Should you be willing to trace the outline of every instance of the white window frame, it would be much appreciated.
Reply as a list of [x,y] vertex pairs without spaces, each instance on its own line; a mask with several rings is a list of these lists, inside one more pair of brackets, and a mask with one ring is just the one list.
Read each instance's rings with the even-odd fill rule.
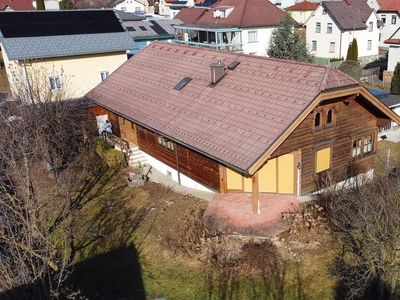
[[367,50],[372,50],[372,40],[368,40],[367,43]]
[[316,33],[320,33],[321,31],[321,22],[316,22]]
[[257,30],[250,30],[252,31],[248,31],[248,42],[251,43],[258,42],[258,37]]
[[386,15],[382,15],[381,18],[382,23],[385,24],[386,24]]
[[312,41],[312,46],[311,51],[317,51],[317,41],[315,40]]
[[100,72],[101,80],[102,81],[103,81],[110,75],[110,71],[109,70],[105,70]]
[[369,32],[373,32],[373,22],[369,22],[368,26],[368,30]]
[[333,28],[333,27],[332,23],[327,23],[327,32],[328,34],[332,34]]
[[336,48],[335,42],[330,42],[329,54],[330,53],[335,53],[335,46]]
[[391,18],[391,23],[392,25],[396,24],[397,20],[397,17],[394,15],[392,15]]
[[61,90],[62,88],[62,81],[60,76],[49,76],[50,88],[52,91]]

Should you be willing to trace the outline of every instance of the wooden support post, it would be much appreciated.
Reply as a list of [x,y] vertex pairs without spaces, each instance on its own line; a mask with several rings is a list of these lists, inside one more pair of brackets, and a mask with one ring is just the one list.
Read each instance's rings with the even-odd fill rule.
[[252,209],[254,213],[256,213],[260,214],[259,199],[259,189],[258,176],[258,172],[256,172],[252,177]]

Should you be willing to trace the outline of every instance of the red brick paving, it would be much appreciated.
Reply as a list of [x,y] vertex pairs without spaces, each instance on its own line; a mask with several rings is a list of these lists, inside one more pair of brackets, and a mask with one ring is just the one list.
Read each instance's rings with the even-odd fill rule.
[[217,221],[215,226],[221,231],[229,233],[237,233],[245,235],[266,236],[272,238],[289,229],[286,221],[282,219],[282,212],[292,211],[299,207],[299,201],[296,196],[292,195],[260,194],[260,214],[253,213],[252,208],[252,198],[251,194],[244,194],[238,193],[236,194],[216,194],[208,206],[205,212],[205,217],[215,217]]

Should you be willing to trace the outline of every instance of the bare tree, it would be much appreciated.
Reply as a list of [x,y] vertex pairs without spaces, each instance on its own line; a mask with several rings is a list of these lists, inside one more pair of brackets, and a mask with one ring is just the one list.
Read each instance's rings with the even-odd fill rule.
[[84,137],[95,133],[95,119],[82,109],[80,101],[61,100],[53,95],[45,96],[39,93],[40,86],[34,79],[30,84],[30,91],[26,92],[27,86],[23,84],[19,93],[14,93],[24,105],[12,105],[8,103],[0,108],[0,186],[0,295],[10,295],[15,290],[22,299],[43,299],[56,298],[66,291],[63,287],[76,253],[110,232],[104,224],[107,220],[107,215],[112,212],[107,209],[107,203],[95,212],[97,215],[88,220],[82,219],[91,203],[115,192],[119,186],[114,183],[111,189],[108,184],[120,170],[111,168],[100,159],[91,144],[84,144]]
[[328,216],[335,233],[342,246],[341,252],[338,258],[336,267],[346,288],[348,299],[360,297],[373,286],[377,287],[376,292],[378,299],[388,299],[394,294],[400,275],[399,271],[400,263],[400,178],[393,172],[389,177],[376,178],[372,181],[352,185],[346,189],[327,189],[320,195],[327,208]]

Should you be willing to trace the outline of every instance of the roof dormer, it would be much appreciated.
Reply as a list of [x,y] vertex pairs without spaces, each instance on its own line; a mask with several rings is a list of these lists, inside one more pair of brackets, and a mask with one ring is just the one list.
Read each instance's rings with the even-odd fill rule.
[[222,18],[227,18],[232,11],[233,11],[234,7],[232,6],[218,6],[220,7],[216,7],[213,11],[213,17],[217,19]]

